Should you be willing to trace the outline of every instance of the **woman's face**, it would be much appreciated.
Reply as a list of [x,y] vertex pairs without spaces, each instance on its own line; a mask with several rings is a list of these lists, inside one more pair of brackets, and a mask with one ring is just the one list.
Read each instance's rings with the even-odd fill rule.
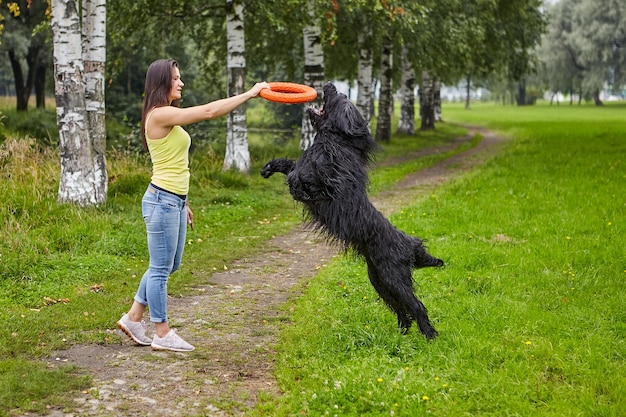
[[176,100],[181,99],[182,95],[182,89],[184,85],[181,79],[179,69],[176,67],[174,67],[172,73],[171,89],[170,90],[169,99],[170,103]]

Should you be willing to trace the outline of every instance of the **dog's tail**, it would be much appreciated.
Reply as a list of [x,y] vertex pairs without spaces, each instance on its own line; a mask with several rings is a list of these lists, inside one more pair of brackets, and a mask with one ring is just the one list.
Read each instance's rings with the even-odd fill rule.
[[420,244],[416,245],[415,256],[415,268],[432,267],[440,267],[444,265],[444,260],[434,257],[428,253],[420,241]]
[[444,266],[444,261],[441,259],[428,255],[429,256],[429,260],[428,261],[424,266],[427,267],[439,267]]

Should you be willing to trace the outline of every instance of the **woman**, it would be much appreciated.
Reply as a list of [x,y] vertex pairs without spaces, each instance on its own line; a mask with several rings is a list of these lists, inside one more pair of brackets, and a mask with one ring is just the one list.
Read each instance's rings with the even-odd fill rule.
[[[191,351],[195,348],[185,341],[169,327],[166,310],[167,298],[167,282],[170,275],[180,267],[186,236],[186,224],[193,226],[193,214],[188,204],[187,197],[190,176],[188,158],[191,138],[181,126],[225,115],[250,99],[258,96],[259,90],[270,87],[266,82],[257,83],[248,92],[202,105],[185,108],[179,107],[183,85],[177,61],[163,58],[152,63],[147,70],[142,115],[142,133],[144,145],[150,152],[153,168],[151,181],[142,199],[142,212],[147,228],[149,258],[149,267],[142,278],[131,309],[117,322],[117,326],[134,341],[140,345],[151,346],[155,350]],[[152,340],[146,334],[146,326],[142,318],[147,305],[150,319],[155,325],[155,333]]]

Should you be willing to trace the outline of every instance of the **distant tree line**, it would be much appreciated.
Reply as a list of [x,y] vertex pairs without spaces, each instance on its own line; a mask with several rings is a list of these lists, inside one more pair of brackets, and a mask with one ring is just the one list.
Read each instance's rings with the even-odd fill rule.
[[551,17],[549,28],[538,50],[541,60],[540,77],[546,88],[554,93],[561,93],[569,95],[571,101],[576,95],[579,101],[583,99],[593,99],[597,105],[601,105],[600,91],[605,89],[620,96],[626,83],[626,3],[622,0],[561,0],[548,9]]

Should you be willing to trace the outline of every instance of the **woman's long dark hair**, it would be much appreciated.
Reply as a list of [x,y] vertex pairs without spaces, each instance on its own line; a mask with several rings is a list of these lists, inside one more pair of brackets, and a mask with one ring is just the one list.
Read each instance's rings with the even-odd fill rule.
[[180,107],[180,100],[176,100],[171,103],[169,101],[169,95],[171,91],[172,85],[173,72],[174,68],[178,68],[178,64],[175,60],[169,59],[160,59],[155,61],[149,66],[146,74],[142,113],[142,136],[144,147],[147,150],[147,142],[145,133],[146,129],[146,119],[148,114],[153,108],[171,105],[176,107]]

